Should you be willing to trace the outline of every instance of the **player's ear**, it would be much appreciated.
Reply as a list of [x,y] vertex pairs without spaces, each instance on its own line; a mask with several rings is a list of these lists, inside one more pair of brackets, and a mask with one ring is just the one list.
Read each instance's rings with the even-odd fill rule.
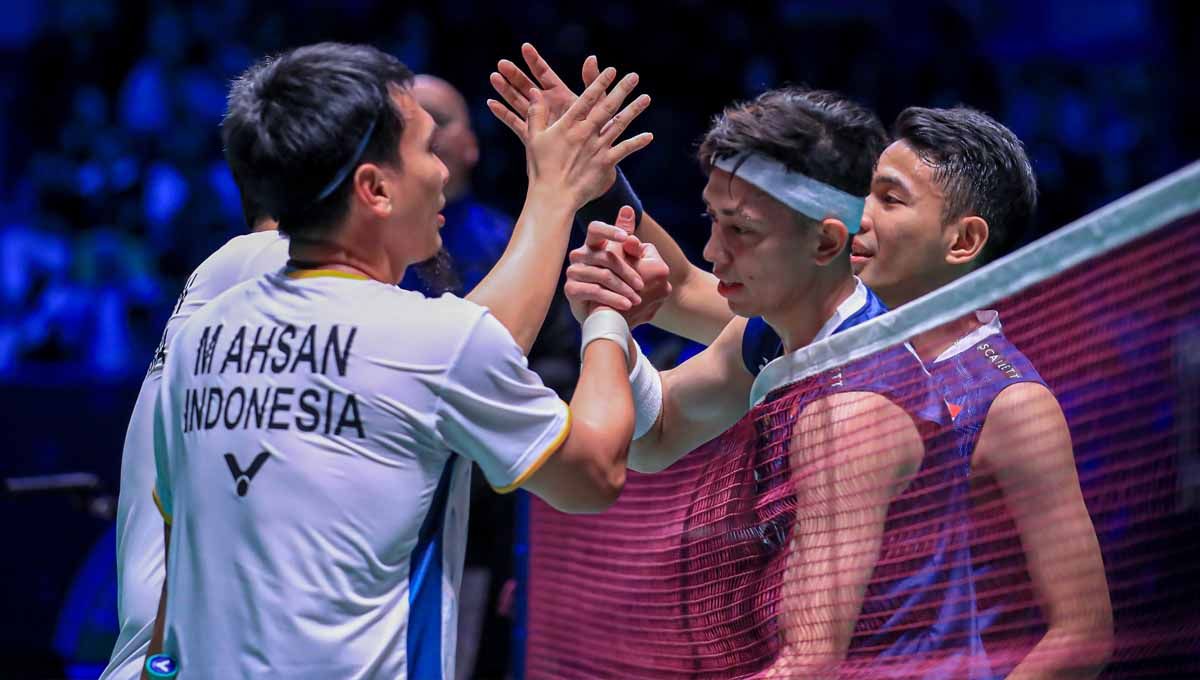
[[380,166],[373,163],[362,163],[356,169],[352,176],[352,201],[357,203],[367,210],[379,217],[385,217],[391,214],[396,187],[388,181],[387,174]]
[[946,263],[953,265],[968,265],[978,258],[987,242],[989,235],[989,228],[986,220],[976,215],[970,215],[961,218],[952,223],[947,230],[946,237],[949,243],[946,255]]
[[818,224],[814,256],[814,262],[820,266],[826,266],[836,258],[845,249],[850,237],[849,231],[842,220],[835,218],[826,218]]

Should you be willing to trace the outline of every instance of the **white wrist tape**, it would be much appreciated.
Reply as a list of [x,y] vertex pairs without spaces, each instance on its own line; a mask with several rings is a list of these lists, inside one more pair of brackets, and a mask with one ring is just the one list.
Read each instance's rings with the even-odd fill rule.
[[619,313],[610,309],[598,309],[590,314],[585,320],[582,326],[582,337],[580,353],[581,362],[588,346],[591,342],[601,339],[609,340],[617,344],[625,356],[627,366],[630,361],[629,345],[631,340],[630,330],[626,321]]
[[661,379],[660,374],[641,351],[639,346],[637,353],[637,361],[630,375],[630,381],[635,409],[635,427],[633,435],[634,440],[641,438],[652,428],[658,419],[663,402]]

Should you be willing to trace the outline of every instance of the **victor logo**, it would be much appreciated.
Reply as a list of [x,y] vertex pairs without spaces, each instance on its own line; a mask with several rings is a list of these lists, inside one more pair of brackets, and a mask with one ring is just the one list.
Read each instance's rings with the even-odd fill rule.
[[249,485],[252,480],[270,456],[269,452],[264,451],[259,453],[245,471],[241,470],[238,461],[233,453],[227,453],[224,457],[236,484],[236,490],[239,497],[243,497],[247,494]]

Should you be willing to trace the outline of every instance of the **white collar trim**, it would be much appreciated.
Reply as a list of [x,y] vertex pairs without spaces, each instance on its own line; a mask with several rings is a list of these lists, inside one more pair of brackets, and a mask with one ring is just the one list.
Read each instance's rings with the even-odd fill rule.
[[939,355],[932,363],[937,363],[951,358],[969,349],[985,338],[1002,332],[998,312],[994,310],[980,310],[975,312],[976,318],[982,325],[961,338]]
[[[770,391],[779,386],[793,382],[792,376],[803,374],[808,367],[796,364],[795,360],[797,352],[793,351],[771,361],[765,365],[756,377],[752,387],[750,403],[751,407]],[[839,326],[848,318],[861,310],[868,303],[868,295],[866,285],[856,276],[856,286],[852,294],[840,303],[832,315],[815,335],[809,346],[830,337]]]

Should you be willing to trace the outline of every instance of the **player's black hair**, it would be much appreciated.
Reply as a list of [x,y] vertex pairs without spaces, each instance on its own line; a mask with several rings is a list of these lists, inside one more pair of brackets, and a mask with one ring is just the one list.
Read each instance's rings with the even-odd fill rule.
[[391,88],[408,88],[414,75],[394,57],[370,46],[333,43],[321,43],[298,48],[264,60],[250,68],[232,86],[222,130],[226,158],[244,194],[259,215],[270,215],[278,220],[280,230],[292,236],[318,236],[337,225],[348,209],[349,181],[355,168],[364,161],[399,166],[399,141],[405,124],[391,97]]
[[749,101],[736,103],[714,118],[710,128],[701,141],[698,155],[702,168],[708,173],[715,161],[752,152],[764,155],[783,164],[791,171],[800,173],[856,196],[866,196],[869,192],[874,165],[887,143],[886,131],[878,117],[867,109],[834,92],[790,86],[768,91]]
[[991,257],[1011,249],[1011,239],[1024,233],[1032,223],[1037,207],[1037,187],[1034,173],[1021,141],[1007,128],[986,114],[967,107],[944,109],[911,107],[901,112],[894,125],[894,136],[908,144],[934,171],[934,177],[946,196],[941,217],[944,223],[969,215],[976,215],[988,222],[989,236],[984,256]]

